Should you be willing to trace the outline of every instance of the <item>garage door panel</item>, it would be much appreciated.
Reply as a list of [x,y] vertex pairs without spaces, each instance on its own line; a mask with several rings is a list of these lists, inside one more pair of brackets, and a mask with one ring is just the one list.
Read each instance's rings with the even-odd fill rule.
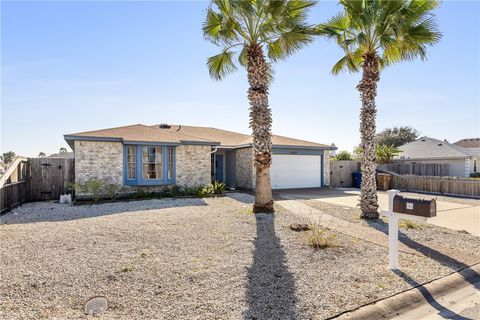
[[318,155],[276,155],[273,154],[271,172],[271,181],[273,189],[292,188],[321,187],[321,157]]

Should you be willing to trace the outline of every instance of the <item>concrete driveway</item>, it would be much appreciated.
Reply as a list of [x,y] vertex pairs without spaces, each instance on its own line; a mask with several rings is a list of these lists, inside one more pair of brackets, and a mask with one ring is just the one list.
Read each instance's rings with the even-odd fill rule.
[[[468,232],[473,235],[480,236],[480,200],[449,197],[412,193],[401,193],[403,195],[415,198],[430,199],[435,198],[437,202],[437,217],[429,219],[428,223],[455,230],[463,230]],[[324,189],[298,189],[278,190],[274,191],[277,195],[318,201],[350,207],[357,207],[360,190],[351,188]],[[386,192],[382,191],[378,191],[378,197],[380,210],[388,210],[388,196]]]

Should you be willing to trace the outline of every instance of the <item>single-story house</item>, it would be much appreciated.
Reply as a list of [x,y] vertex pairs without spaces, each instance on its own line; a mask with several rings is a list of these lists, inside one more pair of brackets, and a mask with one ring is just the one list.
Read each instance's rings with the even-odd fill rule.
[[469,177],[472,172],[480,172],[480,149],[470,148],[466,148],[459,145],[450,143],[445,140],[439,140],[427,137],[422,137],[417,140],[403,145],[398,148],[403,152],[393,159],[395,162],[410,163],[447,163],[449,166],[449,176],[465,177]]
[[[91,178],[108,179],[126,188],[133,187],[155,187],[175,184],[181,186],[196,186],[210,184],[213,180],[224,182],[228,188],[255,189],[255,170],[253,162],[254,153],[251,136],[244,134],[214,128],[179,125],[150,125],[137,124],[126,126],[64,135],[65,139],[74,152],[75,166],[75,182],[81,183]],[[271,180],[273,189],[319,187],[329,186],[329,153],[334,147],[323,144],[273,135]]]

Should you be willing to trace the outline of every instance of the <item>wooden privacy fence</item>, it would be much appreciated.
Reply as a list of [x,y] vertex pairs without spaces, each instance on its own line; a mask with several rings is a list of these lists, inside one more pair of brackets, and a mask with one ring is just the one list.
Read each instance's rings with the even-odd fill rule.
[[386,172],[392,175],[391,188],[406,191],[424,192],[438,194],[446,195],[463,196],[476,198],[480,198],[480,180],[474,179],[451,177],[426,176],[406,175],[401,175],[391,172]]
[[60,196],[65,193],[65,189],[69,183],[74,181],[74,159],[52,158],[29,158],[29,188],[28,201],[58,200]]
[[69,183],[74,181],[74,159],[52,158],[17,158],[4,175],[0,179],[0,213],[5,212],[18,205],[28,201],[35,201],[58,200],[61,194],[64,194],[66,188]]
[[28,173],[28,162],[26,158],[17,157],[8,167],[5,173],[0,178],[0,213],[10,210],[13,207],[21,204],[27,201],[27,193],[28,183],[27,179]]
[[330,160],[330,187],[353,187],[353,180],[352,173],[360,170],[360,161],[340,160]]
[[398,174],[405,175],[431,176],[449,176],[449,163],[390,163],[388,164],[382,164],[378,165],[378,169],[394,172]]

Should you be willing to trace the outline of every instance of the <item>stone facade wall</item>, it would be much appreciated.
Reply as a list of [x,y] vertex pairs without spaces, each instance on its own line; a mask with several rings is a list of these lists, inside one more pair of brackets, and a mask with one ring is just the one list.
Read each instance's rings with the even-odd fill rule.
[[91,178],[104,179],[111,179],[113,183],[123,185],[123,146],[121,142],[80,141],[74,141],[75,163],[75,183],[82,183]]
[[255,189],[255,170],[253,162],[253,148],[249,147],[249,148],[236,149],[236,177],[237,187],[245,189]]
[[176,184],[180,186],[197,186],[209,184],[211,183],[211,147],[203,145],[181,145],[176,148]]
[[330,186],[330,151],[328,150],[324,150],[323,153],[323,186],[327,186],[326,187]]

